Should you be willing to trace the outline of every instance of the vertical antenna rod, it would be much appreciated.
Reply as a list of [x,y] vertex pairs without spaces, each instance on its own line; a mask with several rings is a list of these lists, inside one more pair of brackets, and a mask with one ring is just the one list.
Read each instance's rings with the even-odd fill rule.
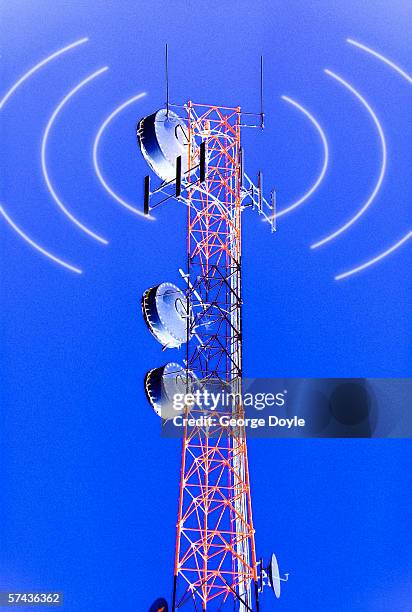
[[182,170],[182,159],[181,155],[176,158],[176,187],[175,192],[176,198],[180,197],[181,193]]
[[200,150],[199,175],[199,179],[200,183],[204,183],[206,179],[206,143],[207,142],[203,141],[200,144]]
[[144,181],[144,215],[149,215],[150,209],[150,175],[146,175]]
[[168,45],[166,42],[165,49],[165,65],[166,85],[166,111],[167,120],[169,117],[169,78],[168,57]]
[[272,232],[276,231],[277,229],[277,195],[275,190],[274,188],[271,194],[272,212],[271,219],[271,228]]
[[263,88],[264,84],[263,77],[263,55],[261,55],[260,68],[260,106],[261,126],[262,130],[264,127],[264,110],[263,105],[264,101],[263,94]]

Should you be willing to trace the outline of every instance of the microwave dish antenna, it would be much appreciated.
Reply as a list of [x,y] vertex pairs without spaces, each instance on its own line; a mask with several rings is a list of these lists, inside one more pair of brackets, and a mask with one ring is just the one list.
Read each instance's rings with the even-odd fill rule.
[[167,109],[161,109],[139,121],[137,132],[138,140],[143,156],[150,167],[163,181],[168,182],[174,180],[176,176],[176,159],[181,157],[182,163],[181,169],[183,174],[187,173],[189,156],[188,155],[188,145],[189,141],[186,123],[174,112]]
[[[150,370],[145,376],[144,385],[146,395],[149,402],[158,416],[165,420],[171,420],[180,413],[174,406],[174,399],[177,394],[185,395],[187,388],[187,370],[179,364],[174,362],[170,362],[161,367]],[[190,379],[193,380],[193,375],[190,373]]]
[[279,599],[281,594],[281,582],[287,582],[289,578],[289,573],[285,573],[283,578],[282,576],[281,578],[278,561],[274,552],[271,556],[268,566],[264,569],[262,560],[259,562],[260,566],[260,592],[263,592],[264,587],[269,586],[273,592],[277,599]]
[[141,303],[143,316],[148,328],[154,337],[161,343],[164,348],[178,348],[187,341],[187,300],[185,294],[175,285],[168,282],[164,282],[145,291],[143,294]]

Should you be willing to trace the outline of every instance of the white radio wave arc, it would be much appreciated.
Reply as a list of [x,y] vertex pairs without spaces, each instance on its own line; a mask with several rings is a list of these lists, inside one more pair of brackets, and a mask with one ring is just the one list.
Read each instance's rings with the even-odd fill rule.
[[96,135],[93,147],[93,163],[96,174],[102,186],[112,197],[115,200],[124,207],[134,213],[147,219],[154,220],[153,216],[147,216],[141,211],[114,192],[105,179],[102,173],[98,159],[98,152],[101,139],[104,132],[113,119],[128,106],[137,101],[146,95],[146,92],[142,92],[125,101],[110,114],[101,125]]
[[315,249],[332,240],[341,234],[354,224],[366,211],[375,199],[380,189],[386,172],[387,160],[387,149],[386,142],[383,130],[379,120],[375,112],[365,99],[352,85],[336,74],[329,70],[325,70],[325,73],[332,77],[349,90],[361,103],[365,107],[372,119],[376,127],[379,137],[381,145],[381,165],[378,178],[373,190],[366,202],[356,214],[347,222],[336,231],[317,242],[311,245],[310,249]]
[[[12,85],[0,101],[0,111],[3,109],[6,103],[18,88],[30,77],[44,66],[54,59],[66,52],[88,41],[88,37],[84,37],[62,48],[43,59],[30,69],[19,79]],[[0,212],[13,230],[25,241],[35,249],[51,260],[76,273],[81,274],[83,271],[75,267],[54,255],[39,245],[17,226],[7,213],[3,206],[0,206]]]
[[335,276],[335,280],[340,280],[357,273],[373,265],[395,251],[411,238],[412,238],[412,230],[400,240],[389,248],[372,259],[352,269],[340,274]]
[[61,101],[53,112],[48,122],[42,138],[41,149],[41,163],[43,176],[49,191],[54,201],[66,216],[78,227],[84,232],[101,243],[106,245],[109,243],[106,239],[95,233],[79,221],[66,207],[60,199],[53,186],[50,179],[47,166],[47,144],[49,135],[55,121],[61,110],[72,97],[84,86],[98,76],[108,70],[107,65],[93,73],[83,80],[70,91]]
[[45,65],[62,54],[90,40],[86,37],[74,42],[60,49],[39,62],[29,70],[17,81],[13,84],[0,101],[0,110],[3,108],[7,101],[19,87],[22,84],[32,75]]
[[412,76],[407,73],[399,66],[391,60],[369,47],[351,38],[347,38],[347,42],[352,45],[359,48],[381,60],[383,62],[392,68],[397,72],[411,84],[412,84]]
[[[391,60],[375,50],[351,38],[347,38],[348,43],[358,48],[375,57],[390,67],[399,74],[410,84],[412,84],[412,76]],[[336,280],[340,280],[358,272],[368,267],[381,260],[396,250],[412,237],[412,232],[410,232],[394,245],[376,257],[353,269],[339,275],[335,277]]]
[[300,198],[290,205],[282,209],[275,214],[276,218],[280,217],[295,209],[305,202],[316,190],[323,180],[329,163],[329,150],[327,138],[321,126],[311,113],[297,102],[285,95],[281,98],[295,107],[306,116],[316,129],[321,139],[323,148],[323,161],[321,170],[316,180],[313,184]]
[[7,222],[20,237],[35,249],[45,256],[50,259],[69,270],[78,274],[82,274],[82,270],[74,266],[54,255],[45,249],[33,240],[18,227],[15,223],[9,216],[0,204],[0,212],[4,218]]

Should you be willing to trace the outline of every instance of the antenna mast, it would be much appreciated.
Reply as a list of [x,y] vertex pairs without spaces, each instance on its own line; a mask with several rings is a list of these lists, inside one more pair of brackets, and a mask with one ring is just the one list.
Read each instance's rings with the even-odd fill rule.
[[[207,404],[186,406],[184,416],[191,417],[184,423],[174,571],[172,612],[180,610],[235,610],[239,612],[259,612],[259,597],[262,569],[258,575],[245,428],[241,424],[227,427],[224,420],[243,419],[242,385],[241,217],[243,209],[250,205],[269,222],[271,218],[263,211],[272,208],[263,196],[262,173],[258,175],[258,188],[244,172],[241,133],[242,127],[264,128],[263,91],[263,57],[260,66],[260,113],[242,113],[240,108],[188,102],[182,107],[169,103],[168,48],[166,44],[166,107],[141,120],[137,132],[142,153],[149,165],[163,182],[151,192],[149,178],[145,178],[145,213],[174,198],[187,205],[187,269],[183,276],[187,284],[185,296],[172,284],[164,283],[145,292],[141,303],[148,328],[164,348],[186,345],[185,367],[172,362],[149,372],[145,380],[146,393],[156,412],[167,421],[174,412],[167,403],[174,387],[178,391],[185,371],[185,391],[190,394],[193,388],[229,394],[232,399],[212,408]],[[252,124],[242,122],[243,115],[253,115]],[[169,107],[181,109],[180,116]],[[183,340],[182,325],[186,332]]]
[[264,77],[263,68],[264,70],[263,61],[263,55],[261,55],[260,62],[260,108],[261,126],[262,130],[264,127]]
[[[241,279],[241,180],[240,109],[189,103],[187,107],[187,118],[189,169],[199,166],[200,141],[205,149],[207,164],[203,182],[193,180],[187,191],[188,210],[187,265],[188,289],[193,318],[187,318],[186,371],[193,373],[202,388],[214,386],[216,391],[228,388],[240,398],[242,371]],[[216,610],[226,602],[241,612],[258,611],[258,581],[245,432],[239,428],[228,429],[218,424],[209,431],[203,426],[186,427],[184,434],[176,545],[173,611],[179,610],[188,602],[198,601],[202,610]],[[235,404],[219,407],[214,411],[194,406],[190,412],[190,416],[241,417],[244,409],[239,399]]]
[[169,81],[168,50],[168,45],[166,42],[165,49],[165,66],[166,88],[166,114],[167,120],[169,117],[169,105],[170,107],[169,100]]

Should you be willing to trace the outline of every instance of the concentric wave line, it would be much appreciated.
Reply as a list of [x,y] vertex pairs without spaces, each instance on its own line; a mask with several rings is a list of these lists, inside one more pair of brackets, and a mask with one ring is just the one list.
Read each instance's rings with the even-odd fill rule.
[[0,110],[3,108],[7,101],[13,94],[18,88],[21,85],[33,74],[45,65],[62,54],[88,41],[88,37],[84,37],[62,48],[48,56],[42,60],[30,69],[17,81],[13,84],[0,101]]
[[412,84],[412,76],[410,75],[394,62],[388,58],[381,54],[375,50],[351,38],[347,38],[346,41],[350,44],[361,49],[370,54],[374,56],[389,66],[397,72],[411,84]]
[[383,130],[379,120],[375,112],[362,95],[348,82],[338,75],[327,69],[326,68],[325,73],[332,77],[349,90],[361,103],[365,107],[372,119],[376,127],[380,139],[382,156],[381,166],[377,182],[371,194],[365,203],[357,213],[347,222],[336,231],[317,242],[311,245],[310,249],[315,249],[332,240],[341,234],[354,224],[366,211],[375,199],[381,187],[385,175],[387,163],[387,149],[386,142]]
[[[390,67],[399,74],[410,84],[412,84],[412,76],[410,75],[397,64],[379,52],[364,44],[351,38],[347,38],[348,43],[358,48],[375,57]],[[356,273],[380,261],[388,255],[392,253],[405,243],[409,239],[412,237],[412,232],[410,232],[394,245],[379,255],[361,265],[335,277],[336,280],[340,280]]]
[[358,266],[354,268],[335,276],[335,280],[340,280],[355,274],[373,265],[395,251],[411,238],[412,238],[412,230],[396,243],[386,250],[373,258]]
[[19,236],[36,250],[38,251],[46,257],[50,259],[69,270],[78,274],[82,274],[82,270],[74,266],[54,255],[45,249],[33,240],[18,227],[15,223],[9,216],[0,204],[0,212],[4,218],[10,226]]
[[283,95],[281,98],[295,107],[305,115],[316,129],[321,139],[323,148],[323,161],[321,170],[316,180],[313,184],[300,198],[290,205],[282,209],[276,213],[276,218],[280,217],[295,209],[305,202],[316,190],[323,180],[326,173],[329,161],[329,151],[328,142],[324,131],[319,123],[312,114],[299,103],[287,96]]
[[[16,90],[31,76],[41,68],[62,54],[88,41],[88,37],[84,37],[62,48],[43,59],[30,69],[19,79],[12,85],[0,101],[0,111],[3,109],[6,103]],[[82,270],[72,265],[57,257],[42,247],[33,240],[15,224],[7,213],[3,206],[1,206],[0,211],[3,216],[10,226],[19,236],[36,250],[38,251],[48,258],[54,261],[60,265],[76,273],[82,274]]]
[[60,102],[50,117],[43,135],[41,146],[41,163],[43,176],[50,194],[55,202],[62,211],[77,227],[90,236],[101,243],[107,245],[108,241],[88,228],[77,219],[66,207],[60,199],[53,186],[50,179],[47,166],[47,157],[46,155],[48,138],[52,127],[57,117],[62,109],[71,98],[84,86],[95,78],[108,70],[107,65],[88,76],[72,89]]
[[112,198],[124,207],[134,213],[147,219],[154,220],[153,216],[144,215],[144,213],[118,195],[108,184],[102,173],[98,159],[98,152],[101,139],[104,132],[113,119],[128,106],[137,101],[146,95],[146,92],[141,92],[124,102],[113,111],[104,121],[100,127],[96,135],[93,146],[93,163],[96,174],[103,188],[110,194]]

